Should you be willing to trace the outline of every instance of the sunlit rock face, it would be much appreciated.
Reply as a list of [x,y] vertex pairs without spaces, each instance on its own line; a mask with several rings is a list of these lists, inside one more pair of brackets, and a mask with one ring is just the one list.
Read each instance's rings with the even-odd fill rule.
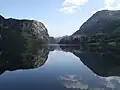
[[46,28],[43,24],[43,23],[33,20],[24,20],[20,21],[22,23],[20,23],[22,31],[30,33],[32,33],[30,34],[37,37],[37,39],[44,40],[45,40],[46,43],[49,39],[49,37],[48,32]]
[[[6,35],[11,32],[11,36],[12,35],[11,37],[15,37],[14,36],[14,34],[18,34],[22,37],[29,39],[33,39],[38,40],[41,44],[44,43],[48,43],[49,37],[47,29],[44,25],[44,24],[40,22],[35,20],[31,20],[23,19],[22,20],[14,19],[10,18],[6,19],[4,17],[0,16],[0,31],[1,29],[0,33],[2,37],[3,36],[2,34],[4,33]],[[9,39],[9,36],[7,36],[8,37]],[[17,37],[16,39],[18,39]]]

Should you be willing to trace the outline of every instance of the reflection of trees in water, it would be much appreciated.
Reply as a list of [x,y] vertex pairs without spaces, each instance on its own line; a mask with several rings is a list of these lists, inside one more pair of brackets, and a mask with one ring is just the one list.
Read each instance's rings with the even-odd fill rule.
[[92,49],[89,49],[85,48],[82,46],[74,46],[70,47],[64,46],[65,47],[61,46],[61,48],[65,51],[73,53],[75,56],[79,57],[82,62],[95,73],[98,75],[103,76],[120,76],[120,70],[119,72],[120,66],[120,56],[117,54],[115,53],[120,53],[120,52],[114,49],[115,50],[104,51],[100,50],[102,51],[99,50],[99,52],[97,47],[97,50],[95,46],[95,48],[93,47],[88,47]]
[[[14,52],[11,52],[13,51],[7,53],[7,50],[1,52],[0,59],[0,69],[1,75],[4,71],[8,70],[13,71],[11,70],[24,69],[30,69],[39,67],[43,65],[46,61],[48,57],[49,51],[51,50],[48,46],[42,47],[44,46],[41,46],[37,47],[33,47],[32,49],[30,48],[24,49],[24,51],[20,53],[14,54]],[[17,49],[14,50],[14,51],[16,50],[17,53]],[[14,49],[13,47],[12,49]]]

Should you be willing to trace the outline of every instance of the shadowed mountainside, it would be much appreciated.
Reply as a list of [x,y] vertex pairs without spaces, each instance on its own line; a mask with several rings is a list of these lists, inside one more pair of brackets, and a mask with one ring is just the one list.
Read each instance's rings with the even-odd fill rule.
[[102,42],[109,43],[114,42],[118,43],[120,36],[120,10],[113,10],[115,11],[109,10],[101,10],[103,11],[99,11],[97,12],[84,23],[83,24],[80,28],[80,29],[76,31],[76,32],[69,36],[67,36],[61,39],[59,43],[62,44],[79,44],[88,43],[86,44],[90,43],[94,43],[102,41]]

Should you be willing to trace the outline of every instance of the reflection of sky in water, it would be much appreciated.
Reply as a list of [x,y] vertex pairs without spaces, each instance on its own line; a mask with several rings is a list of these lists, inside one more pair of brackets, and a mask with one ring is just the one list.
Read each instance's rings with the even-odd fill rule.
[[[103,87],[98,86],[97,88],[96,86],[92,87],[92,86],[87,83],[89,82],[85,82],[83,77],[82,79],[80,76],[74,75],[68,75],[64,76],[60,76],[60,78],[59,78],[62,84],[67,88],[79,89],[84,90],[119,90],[120,88],[120,77],[107,77],[105,78],[101,77],[97,77],[100,78],[101,81],[103,81],[102,85]],[[91,81],[88,81],[92,83],[93,83],[92,79]],[[98,83],[97,81],[96,83]]]
[[0,90],[42,90],[40,89],[45,90],[66,90],[66,88],[73,89],[81,89],[86,90],[84,89],[93,90],[113,90],[119,90],[120,86],[120,77],[106,77],[104,78],[96,75],[81,62],[80,63],[80,59],[71,53],[68,53],[60,51],[54,51],[50,53],[48,59],[44,65],[43,66],[36,69],[24,70],[20,70],[9,72],[8,71],[1,75],[0,78]]

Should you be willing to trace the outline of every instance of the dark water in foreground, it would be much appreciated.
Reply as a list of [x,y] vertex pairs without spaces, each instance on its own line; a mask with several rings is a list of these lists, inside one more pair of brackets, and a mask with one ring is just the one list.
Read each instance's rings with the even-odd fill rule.
[[0,73],[1,71],[0,80],[0,90],[120,90],[120,76],[119,78],[120,72],[120,65],[118,61],[116,60],[119,58],[115,58],[111,53],[107,54],[91,52],[83,52],[78,49],[70,48],[61,50],[57,48],[55,50],[53,49],[45,48],[41,48],[33,59],[32,61],[24,61],[26,60],[16,61],[9,60],[7,61],[1,60],[0,65]]

